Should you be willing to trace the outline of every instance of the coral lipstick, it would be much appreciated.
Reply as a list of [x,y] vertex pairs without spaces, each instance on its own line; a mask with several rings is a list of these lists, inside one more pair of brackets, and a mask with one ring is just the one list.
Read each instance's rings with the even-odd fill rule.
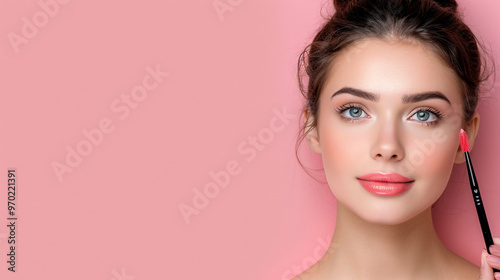
[[392,196],[400,194],[405,192],[410,189],[414,182],[415,181],[396,173],[387,173],[377,172],[373,173],[367,174],[357,178],[360,184],[364,189],[373,194],[381,196]]

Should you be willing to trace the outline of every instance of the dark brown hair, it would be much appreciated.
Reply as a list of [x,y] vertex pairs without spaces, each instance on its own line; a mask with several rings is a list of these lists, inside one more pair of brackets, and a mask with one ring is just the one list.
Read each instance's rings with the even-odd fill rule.
[[[308,132],[317,126],[317,122],[319,97],[328,77],[330,66],[338,53],[360,39],[369,38],[375,38],[405,40],[416,40],[431,48],[437,53],[446,64],[453,69],[461,81],[462,90],[464,101],[464,122],[470,121],[475,111],[478,102],[480,85],[488,78],[486,63],[482,58],[480,50],[482,46],[468,26],[463,22],[461,14],[457,10],[456,0],[333,0],[335,12],[316,34],[312,43],[307,46],[300,56],[298,62],[298,74],[299,88],[306,100],[304,108],[314,118],[311,124],[304,123],[301,129],[301,134],[297,140],[296,151]],[[305,89],[303,79],[307,76],[308,81]]]

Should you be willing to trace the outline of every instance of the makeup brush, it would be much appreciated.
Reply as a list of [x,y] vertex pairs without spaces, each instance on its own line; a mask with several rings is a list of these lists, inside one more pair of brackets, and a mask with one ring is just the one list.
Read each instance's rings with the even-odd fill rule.
[[[485,211],[478,185],[470,157],[469,151],[470,149],[468,137],[465,131],[461,128],[460,135],[460,146],[465,155],[469,179],[473,197],[481,227],[487,251],[490,255],[489,247],[494,244],[493,241]],[[492,269],[496,272],[500,272],[498,269]]]

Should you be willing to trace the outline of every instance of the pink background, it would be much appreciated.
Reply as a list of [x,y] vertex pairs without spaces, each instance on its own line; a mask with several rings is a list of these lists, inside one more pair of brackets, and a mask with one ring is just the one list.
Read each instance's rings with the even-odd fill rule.
[[[62,1],[45,9],[37,0],[21,1],[0,0],[0,95],[0,121],[2,133],[0,151],[0,221],[0,279],[136,279],[288,279],[309,266],[322,255],[333,231],[336,205],[327,185],[316,182],[303,171],[296,160],[294,147],[298,129],[298,113],[302,103],[295,78],[297,58],[331,8],[329,1],[204,0],[200,1]],[[454,171],[449,188],[436,206],[436,220],[439,233],[450,248],[477,264],[484,245],[464,169],[462,164]],[[472,155],[493,234],[500,237],[500,190],[497,178],[499,148],[500,86],[497,82],[480,105],[481,130]],[[492,54],[499,53],[498,18],[500,3],[494,0],[468,1],[459,1],[470,26],[490,46]],[[16,273],[7,272],[7,171],[10,167],[17,169],[16,216]],[[67,148],[88,153],[58,180],[52,164],[66,164]],[[193,206],[193,198],[207,187],[211,197],[186,221],[178,208],[183,204]],[[83,131],[96,132],[101,122],[108,122],[108,130],[89,147]],[[222,175],[227,168],[230,172],[223,188],[216,189],[212,173]],[[303,150],[301,155],[306,165],[314,166],[319,159]],[[230,9],[219,16],[213,4],[229,4]],[[127,105],[121,98],[133,93],[141,100]],[[170,74],[151,79],[147,67]],[[10,40],[14,33],[25,39],[14,44]],[[139,94],[144,81],[149,90]],[[30,30],[27,22],[39,24]]]

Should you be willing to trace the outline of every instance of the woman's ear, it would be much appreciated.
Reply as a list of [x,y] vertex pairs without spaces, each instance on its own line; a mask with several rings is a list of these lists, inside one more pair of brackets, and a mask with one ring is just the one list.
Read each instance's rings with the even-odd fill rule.
[[314,117],[310,113],[309,109],[305,109],[302,114],[304,119],[304,121],[306,124],[304,128],[305,137],[307,141],[309,147],[311,151],[318,153],[321,153],[321,148],[318,135],[317,128],[315,125],[313,128],[314,122]]
[[[467,123],[465,128],[464,129],[466,132],[468,137],[470,148],[471,151],[472,149],[479,129],[480,117],[476,110],[473,115],[471,120]],[[457,154],[456,153],[455,163],[461,163],[465,161],[465,156],[460,147],[458,147]]]

